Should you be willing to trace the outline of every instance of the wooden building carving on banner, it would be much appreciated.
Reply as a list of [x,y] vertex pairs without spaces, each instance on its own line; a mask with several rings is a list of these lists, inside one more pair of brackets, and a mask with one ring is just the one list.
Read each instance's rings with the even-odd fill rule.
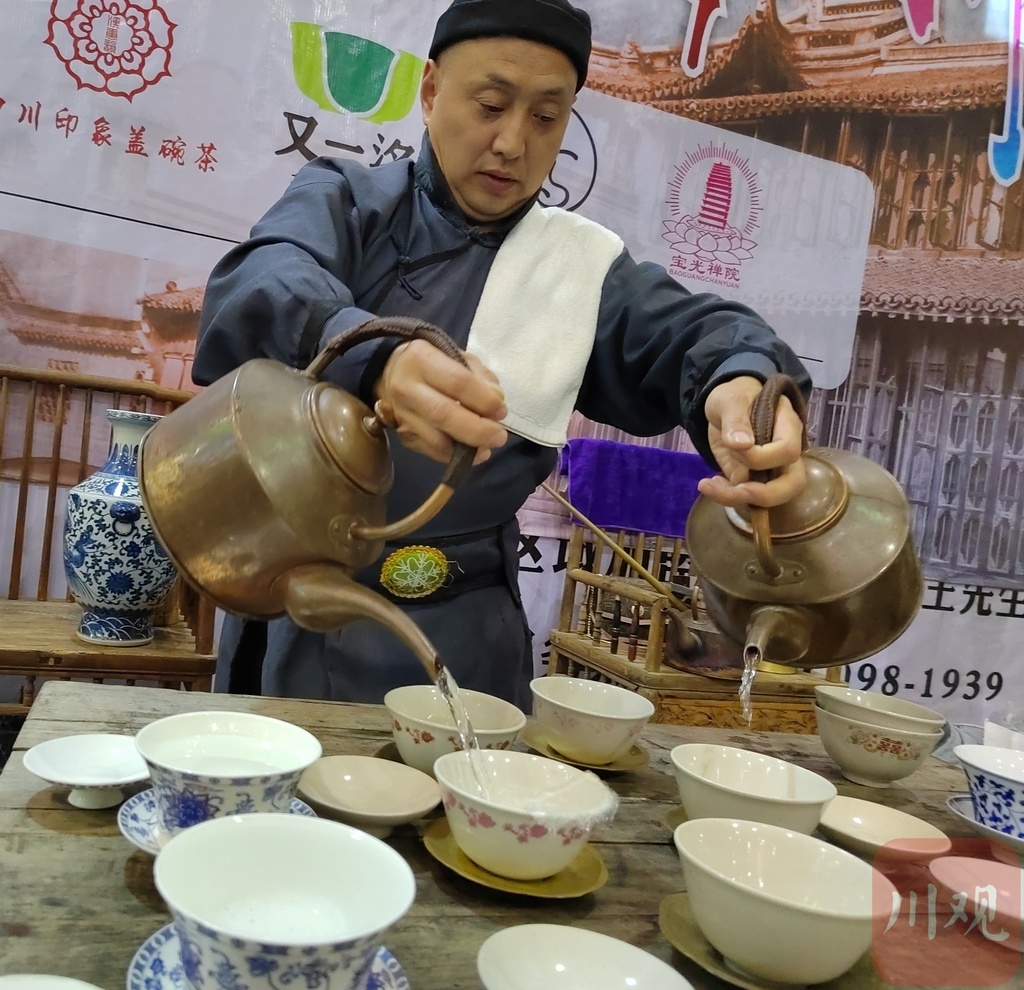
[[193,390],[191,374],[204,291],[202,286],[180,289],[174,281],[167,283],[165,291],[144,296],[140,301],[142,309],[142,331],[147,343],[147,355],[152,374],[151,380],[165,388]]
[[138,317],[128,318],[93,312],[70,312],[47,305],[45,300],[26,298],[0,254],[0,363],[116,378],[125,381],[148,381],[166,388],[194,391],[191,372],[204,290],[202,286],[181,289],[171,280],[162,292],[148,294],[137,300]]

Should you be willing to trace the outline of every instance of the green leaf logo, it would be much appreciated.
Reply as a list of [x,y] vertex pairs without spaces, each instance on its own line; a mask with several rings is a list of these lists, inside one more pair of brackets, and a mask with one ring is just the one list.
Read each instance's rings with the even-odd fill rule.
[[368,39],[349,34],[324,30],[318,25],[306,22],[291,22],[293,73],[299,89],[325,111],[348,114],[377,123],[401,120],[410,112],[417,96],[424,60],[405,51],[395,51]]

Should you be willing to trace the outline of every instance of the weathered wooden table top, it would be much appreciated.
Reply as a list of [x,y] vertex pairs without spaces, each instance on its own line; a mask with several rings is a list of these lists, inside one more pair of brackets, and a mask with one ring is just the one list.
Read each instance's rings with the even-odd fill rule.
[[[49,786],[23,768],[21,753],[48,738],[90,732],[133,734],[155,718],[192,710],[239,710],[282,718],[312,731],[322,742],[324,754],[375,754],[391,740],[389,719],[383,706],[272,699],[68,682],[49,682],[35,702],[0,781],[0,973],[37,972],[75,977],[108,990],[122,990],[131,958],[142,943],[170,919],[152,881],[152,858],[134,847],[118,831],[115,808],[89,812],[68,805],[66,790]],[[503,927],[529,922],[580,926],[631,942],[676,967],[700,990],[718,990],[727,986],[679,954],[658,930],[661,898],[684,889],[682,872],[666,821],[679,812],[678,792],[668,756],[679,742],[698,741],[735,745],[787,759],[821,773],[836,784],[840,793],[880,801],[931,822],[952,837],[971,837],[944,804],[950,793],[967,789],[962,769],[932,759],[909,778],[881,791],[846,782],[814,736],[650,724],[641,739],[651,755],[650,765],[640,771],[605,777],[621,798],[617,817],[593,839],[609,870],[609,882],[597,892],[572,900],[541,900],[497,892],[455,875],[429,854],[420,840],[423,823],[398,828],[387,840],[407,859],[417,877],[417,899],[409,912],[383,938],[405,969],[413,990],[480,990],[475,954],[487,936]]]

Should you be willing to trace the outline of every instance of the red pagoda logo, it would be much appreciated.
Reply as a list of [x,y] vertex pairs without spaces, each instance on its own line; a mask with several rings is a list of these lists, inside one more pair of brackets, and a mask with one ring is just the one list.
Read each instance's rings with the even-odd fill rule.
[[673,219],[663,221],[663,238],[669,242],[672,254],[668,267],[671,275],[722,285],[739,285],[742,263],[753,257],[758,244],[752,236],[758,228],[762,210],[761,193],[756,174],[749,162],[734,150],[713,143],[696,148],[678,167],[670,184],[668,202]]
[[53,0],[46,42],[55,52],[80,89],[89,89],[132,100],[136,95],[170,74],[170,56],[175,26],[167,17],[157,0]]

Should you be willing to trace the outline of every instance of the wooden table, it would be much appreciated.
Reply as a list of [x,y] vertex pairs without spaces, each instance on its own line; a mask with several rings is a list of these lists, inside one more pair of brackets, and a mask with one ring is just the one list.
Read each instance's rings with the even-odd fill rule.
[[[322,741],[324,754],[374,754],[390,741],[389,719],[381,706],[201,694],[111,685],[50,681],[40,692],[0,780],[0,973],[37,972],[72,976],[109,990],[122,990],[130,961],[139,946],[170,919],[152,881],[152,858],[133,847],[118,831],[115,809],[88,811],[68,806],[65,791],[49,787],[23,768],[20,753],[41,741],[74,733],[105,732],[132,734],[154,719],[179,712],[199,710],[239,710],[283,718],[310,730]],[[622,799],[616,818],[594,840],[608,867],[610,882],[595,893],[566,902],[529,899],[494,891],[460,878],[433,859],[421,842],[417,826],[404,826],[387,840],[409,861],[417,879],[417,896],[411,911],[386,933],[384,941],[403,965],[414,990],[481,990],[474,959],[485,937],[505,926],[535,922],[574,925],[628,940],[678,968],[700,990],[718,990],[726,986],[681,956],[660,933],[658,919],[661,898],[683,889],[682,873],[665,819],[678,810],[678,794],[668,754],[681,741],[707,741],[741,746],[797,762],[830,778],[843,794],[883,801],[932,822],[952,837],[969,837],[960,822],[948,813],[945,802],[949,793],[966,789],[962,770],[932,759],[911,777],[882,792],[846,782],[814,736],[650,724],[643,738],[652,762],[641,771],[606,778]]]

